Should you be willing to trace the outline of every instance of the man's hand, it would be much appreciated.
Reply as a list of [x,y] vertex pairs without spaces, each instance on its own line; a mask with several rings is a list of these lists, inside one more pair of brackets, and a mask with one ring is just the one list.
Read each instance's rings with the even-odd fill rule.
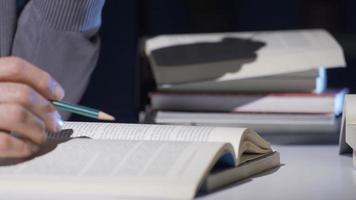
[[55,132],[59,131],[63,122],[55,107],[48,100],[59,100],[64,97],[64,90],[48,73],[19,58],[13,57],[0,58],[0,158],[26,157],[31,155],[37,151],[40,145],[46,141],[47,137],[46,131]]

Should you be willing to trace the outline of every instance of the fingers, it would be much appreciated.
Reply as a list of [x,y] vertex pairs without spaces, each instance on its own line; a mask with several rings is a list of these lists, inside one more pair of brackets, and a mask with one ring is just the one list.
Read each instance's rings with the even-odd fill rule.
[[47,139],[47,134],[45,130],[45,126],[43,122],[36,116],[21,106],[17,104],[0,104],[0,130],[8,132],[15,132],[19,137],[24,138],[35,144],[39,145],[44,143]]
[[62,122],[61,118],[56,109],[50,102],[39,94],[33,89],[27,85],[16,83],[0,83],[0,94],[4,94],[0,96],[0,103],[11,104],[18,104],[34,114],[44,122],[46,129],[52,132],[56,132],[60,131],[61,126],[63,122]]
[[19,58],[13,57],[5,57],[0,59],[0,158],[11,157],[25,157],[31,155],[38,150],[38,146],[46,142],[47,138],[46,130],[56,132],[60,130],[62,122],[56,108],[48,100],[59,100],[64,97],[64,89],[46,72]]
[[62,87],[46,72],[19,58],[15,57],[5,57],[0,59],[0,82],[15,82],[22,83],[29,86],[33,88],[46,98],[52,100],[61,100],[64,96],[64,91]]
[[30,142],[14,137],[5,132],[0,131],[0,158],[20,158],[27,157],[37,152],[38,151],[38,147]]

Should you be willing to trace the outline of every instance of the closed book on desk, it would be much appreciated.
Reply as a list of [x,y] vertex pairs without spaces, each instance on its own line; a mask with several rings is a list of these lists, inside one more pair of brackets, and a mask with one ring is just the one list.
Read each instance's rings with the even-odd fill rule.
[[343,108],[344,95],[349,91],[346,88],[341,90],[331,90],[320,93],[277,93],[255,94],[230,93],[196,92],[152,92],[150,96],[152,108],[156,110],[177,111],[190,111],[213,112],[229,112],[262,113],[305,113],[315,114],[319,113],[340,115]]
[[311,134],[323,136],[324,135],[334,135],[336,136],[340,126],[339,119],[335,118],[334,114],[306,114],[284,113],[279,114],[277,113],[238,113],[216,112],[193,112],[171,111],[160,111],[154,112],[148,118],[153,118],[151,121],[158,124],[185,125],[213,126],[230,127],[250,127],[262,134],[278,134],[287,135],[292,133],[300,135],[303,134],[311,135]]
[[[171,199],[192,199],[201,186],[208,190],[213,190],[237,180],[251,176],[279,165],[279,154],[273,151],[268,143],[252,130],[243,128],[193,127],[181,126],[146,125],[124,124],[82,123],[66,122],[64,131],[53,135],[50,141],[39,155],[31,159],[15,164],[8,160],[1,160],[0,175],[0,194],[15,194],[21,191],[20,195],[91,195],[100,197],[129,198]],[[226,174],[235,175],[225,179]]]
[[213,80],[224,81],[259,77],[305,71],[315,69],[322,67],[343,67],[346,65],[341,47],[333,37],[327,31],[319,29],[313,30],[264,31],[254,32],[242,32],[228,33],[194,34],[164,35],[148,39],[145,43],[145,53],[149,59],[155,79],[158,85],[167,84],[176,84],[205,81]]
[[175,84],[160,84],[156,86],[159,91],[170,92],[227,92],[254,93],[258,92],[262,93],[279,92],[321,92],[325,90],[326,86],[326,74],[325,69],[321,69],[317,70],[310,70],[301,72],[289,73],[284,74],[242,79],[228,80],[217,80],[219,79],[192,82]]

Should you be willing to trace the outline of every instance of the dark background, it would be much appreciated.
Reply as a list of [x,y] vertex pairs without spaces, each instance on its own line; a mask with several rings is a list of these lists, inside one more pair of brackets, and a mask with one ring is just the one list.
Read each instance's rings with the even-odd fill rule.
[[[139,83],[138,55],[140,38],[162,34],[212,32],[270,30],[312,28],[324,28],[332,33],[344,48],[348,66],[344,68],[328,70],[328,86],[333,87],[348,87],[352,93],[356,93],[356,70],[355,66],[356,62],[356,0],[350,0],[227,0],[107,0],[103,16],[103,25],[101,30],[102,46],[101,56],[91,82],[81,104],[93,106],[112,113],[121,122],[136,122],[139,108]],[[73,120],[88,120],[74,115]]]

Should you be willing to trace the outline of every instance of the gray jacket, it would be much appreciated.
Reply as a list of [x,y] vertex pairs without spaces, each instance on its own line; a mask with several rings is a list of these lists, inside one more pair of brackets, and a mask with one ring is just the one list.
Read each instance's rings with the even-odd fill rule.
[[80,99],[87,85],[98,58],[100,41],[99,43],[98,30],[101,24],[101,15],[103,6],[105,0],[30,0],[18,15],[18,5],[16,0],[0,0],[0,56],[7,56],[11,55],[21,57],[38,66],[51,74],[57,80],[62,84],[66,91],[66,95],[65,100],[71,102],[78,102]]

